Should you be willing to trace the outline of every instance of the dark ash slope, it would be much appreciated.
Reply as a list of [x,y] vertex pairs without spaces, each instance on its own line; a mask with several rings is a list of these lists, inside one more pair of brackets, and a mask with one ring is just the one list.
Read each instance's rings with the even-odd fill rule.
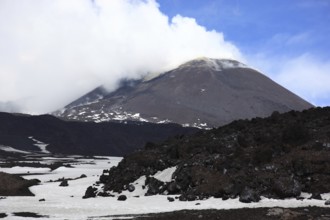
[[41,150],[36,146],[34,141],[28,137],[31,137],[47,144],[47,150],[53,153],[73,154],[94,155],[101,155],[122,156],[142,147],[149,141],[157,142],[162,141],[172,136],[190,133],[197,131],[197,129],[189,128],[184,128],[175,124],[159,124],[126,122],[126,124],[110,122],[103,123],[85,122],[72,122],[64,121],[49,115],[34,116],[24,115],[17,115],[6,113],[0,113],[0,145],[8,146],[22,150],[33,151],[39,152]]

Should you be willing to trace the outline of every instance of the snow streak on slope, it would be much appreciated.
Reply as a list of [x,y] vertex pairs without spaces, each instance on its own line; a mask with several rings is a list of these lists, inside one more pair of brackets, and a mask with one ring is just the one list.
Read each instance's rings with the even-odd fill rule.
[[33,138],[33,136],[31,136],[28,138],[32,140],[36,143],[34,145],[38,147],[39,148],[41,152],[46,154],[51,153],[45,148],[49,145],[47,144],[46,144],[38,140]]
[[25,154],[29,154],[30,152],[19,150],[12,147],[0,145],[0,150],[8,152],[11,152]]

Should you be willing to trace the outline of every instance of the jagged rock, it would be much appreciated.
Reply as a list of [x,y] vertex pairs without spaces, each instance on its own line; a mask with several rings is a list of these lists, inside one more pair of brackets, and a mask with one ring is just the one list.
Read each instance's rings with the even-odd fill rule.
[[170,194],[175,194],[179,192],[180,190],[180,188],[176,182],[173,181],[171,182],[167,185],[167,190],[169,193]]
[[123,195],[118,196],[118,199],[116,200],[121,201],[125,201],[127,198],[127,196]]
[[69,186],[68,181],[69,180],[63,180],[60,184],[59,186],[64,187],[65,187]]
[[260,197],[258,193],[254,190],[250,188],[246,187],[245,187],[241,193],[239,197],[239,201],[245,203],[257,202],[260,201]]
[[323,200],[320,194],[318,193],[313,193],[309,199]]
[[147,187],[148,185],[148,190],[146,194],[145,195],[147,196],[159,194],[163,193],[166,188],[165,189],[164,183],[153,177],[147,177],[147,178],[145,183]]
[[179,197],[179,201],[187,201],[187,200],[186,196],[182,195],[180,196]]
[[97,188],[95,188],[91,186],[89,186],[86,191],[84,197],[83,195],[83,199],[94,197],[96,197],[96,194]]
[[193,201],[197,199],[197,196],[195,195],[190,194],[186,195],[187,202],[188,201]]
[[274,192],[282,199],[290,197],[296,197],[300,195],[301,191],[301,186],[299,182],[295,180],[290,177],[281,177],[275,181],[273,188]]
[[84,174],[83,174],[79,177],[81,178],[85,178],[88,177]]

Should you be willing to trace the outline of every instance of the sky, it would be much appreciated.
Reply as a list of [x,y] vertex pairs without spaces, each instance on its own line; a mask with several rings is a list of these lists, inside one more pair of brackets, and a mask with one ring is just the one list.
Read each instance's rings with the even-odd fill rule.
[[0,111],[21,112],[39,114],[53,111],[62,107],[100,85],[104,85],[110,90],[114,90],[122,78],[139,78],[149,74],[155,75],[174,68],[184,62],[199,57],[223,58],[236,59],[249,65],[313,104],[319,106],[330,106],[330,42],[330,0],[271,0],[267,1],[259,0],[244,1],[240,0],[111,0],[0,0]]

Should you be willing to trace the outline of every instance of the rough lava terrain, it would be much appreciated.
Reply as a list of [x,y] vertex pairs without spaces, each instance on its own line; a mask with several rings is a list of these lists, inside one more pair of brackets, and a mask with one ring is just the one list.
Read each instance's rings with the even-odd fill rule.
[[219,128],[200,132],[190,136],[182,136],[171,139],[160,144],[146,144],[145,149],[125,157],[117,166],[103,172],[98,182],[99,187],[91,186],[86,190],[85,197],[106,196],[138,196],[167,195],[170,201],[199,201],[212,197],[224,200],[237,198],[244,203],[257,202],[263,198],[276,199],[294,198],[298,200],[305,200],[304,193],[310,193],[309,197],[322,200],[322,194],[330,193],[330,107],[326,108],[314,108],[300,112],[292,111],[282,114],[275,112],[268,118],[255,118],[251,120],[238,120]]

